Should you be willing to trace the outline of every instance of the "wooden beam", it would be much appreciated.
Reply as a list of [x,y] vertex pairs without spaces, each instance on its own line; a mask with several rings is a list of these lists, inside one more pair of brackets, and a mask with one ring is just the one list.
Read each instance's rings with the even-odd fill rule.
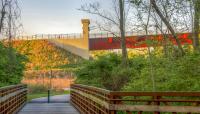
[[198,106],[163,106],[147,105],[129,105],[121,104],[123,105],[118,104],[120,105],[116,104],[117,105],[113,104],[110,104],[110,108],[108,109],[112,110],[127,111],[137,111],[156,112],[154,111],[159,112],[174,112],[187,113],[191,112],[189,113],[200,113],[200,107]]

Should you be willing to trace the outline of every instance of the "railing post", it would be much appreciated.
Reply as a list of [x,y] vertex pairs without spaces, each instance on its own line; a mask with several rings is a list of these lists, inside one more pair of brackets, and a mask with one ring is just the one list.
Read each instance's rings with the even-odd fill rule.
[[142,114],[142,111],[139,111],[138,114]]
[[[115,104],[117,102],[114,101],[110,101],[113,100],[116,98],[112,95],[109,95],[109,104]],[[109,114],[117,114],[115,110],[110,110],[109,108]]]
[[48,89],[48,103],[50,103],[50,89]]
[[[162,97],[160,96],[153,96],[154,101],[155,100],[158,100]],[[160,103],[161,102],[157,101],[153,103],[155,104],[153,105],[158,105],[159,107]],[[154,112],[154,114],[160,114],[160,112]]]

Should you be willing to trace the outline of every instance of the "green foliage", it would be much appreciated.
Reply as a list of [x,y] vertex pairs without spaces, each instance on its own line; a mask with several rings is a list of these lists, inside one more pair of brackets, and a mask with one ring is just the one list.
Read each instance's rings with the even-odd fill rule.
[[78,83],[95,86],[105,88],[111,90],[137,91],[199,91],[200,87],[200,54],[194,53],[189,53],[182,57],[164,57],[160,54],[156,55],[151,55],[151,58],[145,55],[143,56],[135,56],[129,59],[129,67],[125,68],[121,67],[120,62],[121,64],[121,57],[115,54],[109,54],[102,56],[98,57],[96,60],[88,61],[81,65],[76,72],[77,78],[76,83]]
[[[145,59],[145,61],[139,61],[141,62],[139,63],[144,65],[138,69],[137,70],[139,71],[139,75],[132,76],[131,81],[131,82],[124,87],[124,90],[129,91],[199,91],[200,87],[200,79],[199,75],[200,71],[200,55],[198,54],[189,54],[182,57],[176,58],[172,58],[156,57],[152,57],[151,61]],[[155,90],[153,90],[153,79],[154,77],[155,85]],[[152,69],[151,70],[150,64],[152,65]],[[132,59],[133,61],[134,63],[135,59]]]
[[98,59],[90,61],[87,61],[81,65],[81,67],[77,70],[76,71],[77,78],[76,83],[78,83],[95,86],[105,88],[111,90],[120,90],[123,86],[129,79],[131,70],[129,68],[125,69],[126,68],[121,68],[121,57],[116,55],[117,54],[107,54],[109,55],[99,56]]
[[[0,45],[0,86],[2,86],[16,84],[20,83],[23,75],[23,71],[25,67],[26,57],[16,52],[14,49],[5,47],[1,42]],[[12,58],[10,57],[12,54]]]
[[29,40],[25,41],[15,41],[14,40],[13,45],[19,53],[20,53],[27,56],[29,60],[29,61],[26,65],[26,70],[41,70],[61,68],[65,68],[65,65],[74,64],[79,63],[77,62],[82,61],[82,58],[79,57],[71,53],[70,53],[63,49],[59,48],[55,46],[51,43],[46,40]]

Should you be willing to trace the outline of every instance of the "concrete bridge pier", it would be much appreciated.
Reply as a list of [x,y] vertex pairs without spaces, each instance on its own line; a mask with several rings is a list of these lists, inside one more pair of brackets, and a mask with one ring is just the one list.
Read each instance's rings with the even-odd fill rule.
[[83,29],[82,36],[81,34],[79,38],[74,38],[58,39],[49,39],[49,43],[50,42],[61,48],[62,48],[68,51],[85,59],[89,59],[90,58],[89,49],[89,28],[90,20],[88,19],[82,19],[81,21],[83,26],[82,29]]

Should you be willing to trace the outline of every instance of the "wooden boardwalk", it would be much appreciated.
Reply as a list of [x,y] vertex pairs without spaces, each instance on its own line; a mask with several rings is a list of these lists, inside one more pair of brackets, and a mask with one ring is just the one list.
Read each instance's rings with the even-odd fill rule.
[[79,114],[79,112],[69,103],[27,103],[25,106],[18,114]]
[[40,98],[34,99],[25,105],[22,109],[18,114],[79,114],[79,112],[69,103],[70,99],[70,96],[68,95],[57,95],[55,96],[51,96],[50,99],[50,103],[47,103],[47,97]]

